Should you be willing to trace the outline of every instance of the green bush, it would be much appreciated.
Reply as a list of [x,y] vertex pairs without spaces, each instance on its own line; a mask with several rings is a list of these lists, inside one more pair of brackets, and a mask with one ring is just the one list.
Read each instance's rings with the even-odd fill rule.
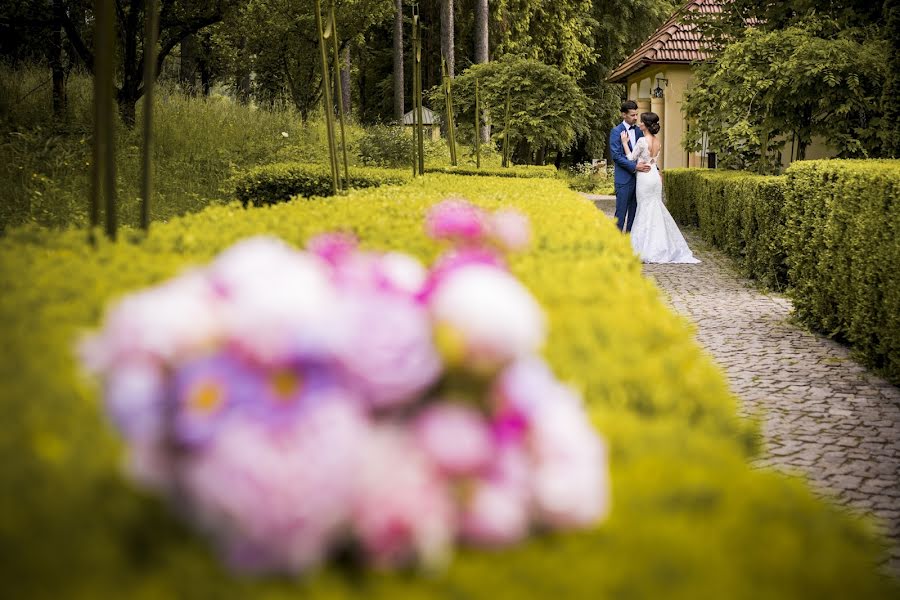
[[793,299],[797,316],[811,328],[850,343],[870,366],[883,371],[890,380],[900,384],[900,161],[872,161],[829,160],[795,162],[786,173],[788,183],[785,194],[788,233],[785,237]]
[[449,174],[469,176],[481,176],[515,178],[555,178],[557,175],[557,169],[552,165],[536,166],[538,165],[515,165],[507,168],[497,167],[487,167],[479,169],[472,166],[459,166],[455,167],[451,166],[426,168],[426,173],[434,173]]
[[671,169],[664,172],[666,204],[673,217],[682,224],[698,226],[701,236],[735,260],[742,274],[758,281],[765,286],[777,290],[784,289],[788,282],[784,244],[785,228],[784,199],[786,181],[784,177],[761,176],[734,171],[720,171],[701,169]]
[[[332,195],[332,175],[328,164],[281,163],[255,167],[235,177],[235,195],[242,203],[267,204],[285,201],[297,196],[307,197]],[[354,189],[401,184],[412,178],[411,172],[397,169],[389,169],[352,167],[349,171],[349,187]]]
[[[394,125],[377,125],[368,128],[358,141],[358,155],[362,165],[395,168],[409,167],[412,171],[413,128]],[[449,149],[446,140],[432,140],[426,133],[424,141],[425,159],[426,163],[450,164]]]
[[[359,191],[324,202],[292,202],[245,210],[236,202],[155,226],[148,239],[126,232],[118,242],[87,246],[84,233],[18,229],[0,239],[0,321],[5,341],[0,368],[0,404],[3,408],[0,473],[0,579],[9,598],[346,598],[887,598],[900,590],[875,570],[882,551],[868,526],[811,494],[804,482],[749,466],[759,428],[738,417],[724,377],[692,339],[692,328],[666,308],[657,289],[645,279],[626,239],[594,206],[556,180],[469,178],[429,175],[404,186]],[[256,234],[274,234],[298,245],[317,232],[338,229],[355,231],[366,248],[404,250],[430,262],[441,248],[422,234],[426,208],[449,195],[460,195],[489,208],[516,206],[530,217],[535,235],[531,250],[511,258],[511,267],[546,307],[551,327],[545,355],[558,375],[583,391],[593,421],[609,441],[613,491],[612,516],[593,532],[539,536],[515,549],[461,552],[443,574],[354,574],[333,565],[303,580],[238,578],[224,571],[205,544],[187,530],[157,500],[131,490],[120,475],[121,445],[104,418],[95,384],[80,377],[71,350],[78,334],[98,324],[105,304],[124,293],[158,282],[192,265],[202,264],[237,240]]]

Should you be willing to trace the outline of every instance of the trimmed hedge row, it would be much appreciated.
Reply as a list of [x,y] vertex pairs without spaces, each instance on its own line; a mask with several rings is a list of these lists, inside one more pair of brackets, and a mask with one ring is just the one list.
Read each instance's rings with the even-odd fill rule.
[[682,224],[698,226],[701,236],[735,260],[741,273],[775,290],[783,290],[787,284],[787,270],[784,243],[785,217],[783,210],[786,180],[779,177],[755,175],[731,171],[711,171],[703,169],[671,169],[664,173],[667,206],[674,218]]
[[[667,309],[657,289],[645,279],[626,239],[593,205],[555,180],[469,178],[429,175],[404,186],[359,191],[324,202],[292,202],[245,210],[236,203],[157,225],[143,243],[131,243],[126,232],[117,243],[101,242],[95,251],[85,243],[83,232],[50,233],[32,229],[13,231],[0,240],[0,323],[6,340],[0,365],[0,405],[3,409],[0,474],[1,579],[8,597],[133,598],[197,597],[334,598],[799,598],[889,597],[900,590],[875,569],[883,549],[867,524],[814,497],[802,481],[750,467],[759,427],[738,417],[724,377],[693,340],[690,326]],[[593,532],[540,536],[519,547],[495,552],[463,551],[443,573],[425,577],[406,574],[352,574],[332,566],[302,581],[236,578],[223,570],[209,549],[156,501],[133,491],[120,477],[121,446],[98,407],[98,389],[78,375],[71,350],[76,334],[97,324],[107,302],[128,291],[155,283],[191,265],[204,263],[238,239],[266,232],[298,244],[323,230],[353,230],[367,248],[403,249],[431,262],[441,248],[422,232],[426,208],[449,195],[461,195],[487,208],[515,205],[531,218],[535,235],[531,250],[512,259],[511,268],[545,305],[552,326],[545,354],[555,371],[583,391],[594,423],[610,442],[613,515]]]
[[795,162],[782,177],[765,177],[745,173],[676,168],[665,172],[665,189],[669,210],[681,224],[698,225],[701,236],[735,259],[743,273],[774,289],[789,289],[798,318],[810,328],[850,344],[869,366],[882,372],[889,380],[900,384],[900,195],[900,161],[876,161],[825,160]]
[[[234,181],[236,197],[245,205],[252,203],[259,205],[286,201],[296,197],[332,196],[332,177],[329,165],[290,162],[259,166],[238,175]],[[387,169],[372,167],[354,167],[349,172],[349,187],[354,189],[403,184],[411,178],[411,173],[400,169]]]
[[894,382],[900,383],[900,161],[835,161],[796,162],[786,173],[785,210],[789,235],[785,236],[792,296],[797,316],[811,328],[846,341],[865,358],[870,365],[882,371]]
[[451,166],[443,167],[426,167],[426,173],[431,173],[450,174],[472,176],[483,176],[513,178],[555,178],[558,171],[554,165],[514,165],[507,168],[494,168],[456,167]]

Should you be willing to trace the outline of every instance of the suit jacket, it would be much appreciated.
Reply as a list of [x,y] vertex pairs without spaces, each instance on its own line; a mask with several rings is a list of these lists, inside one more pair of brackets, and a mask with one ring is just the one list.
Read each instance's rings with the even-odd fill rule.
[[[625,151],[624,146],[621,140],[621,132],[625,130],[624,123],[620,123],[611,130],[609,140],[610,153],[614,163],[614,184],[624,184],[633,181],[635,177],[637,161],[633,161],[629,160]],[[635,138],[635,142],[643,136],[640,128],[635,125],[636,133]]]

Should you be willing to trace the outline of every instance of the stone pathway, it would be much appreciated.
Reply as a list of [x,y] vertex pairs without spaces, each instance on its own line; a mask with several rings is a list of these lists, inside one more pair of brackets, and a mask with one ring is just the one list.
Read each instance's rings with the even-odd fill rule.
[[[695,255],[703,262],[698,265],[645,265],[644,274],[655,281],[673,308],[696,324],[698,341],[726,372],[733,390],[742,400],[742,414],[761,418],[765,445],[764,455],[757,465],[806,476],[819,493],[834,498],[842,506],[874,515],[892,543],[888,569],[900,577],[900,390],[863,368],[851,358],[848,348],[802,329],[789,321],[793,303],[786,297],[758,290],[737,274],[729,259],[688,230],[684,234]],[[614,197],[588,196],[604,213],[613,216]]]

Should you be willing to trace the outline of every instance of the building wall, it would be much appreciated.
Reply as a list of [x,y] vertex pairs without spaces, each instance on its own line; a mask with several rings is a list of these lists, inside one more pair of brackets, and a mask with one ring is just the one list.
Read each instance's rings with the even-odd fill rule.
[[[684,95],[693,80],[690,66],[686,64],[663,64],[650,66],[628,77],[627,82],[628,97],[638,103],[639,112],[652,111],[660,115],[662,151],[659,165],[664,168],[699,167],[707,167],[707,156],[706,151],[689,153],[682,147],[681,142],[687,130],[687,124],[682,111]],[[827,146],[821,138],[815,138],[806,150],[806,159],[825,158],[835,156],[835,150]],[[652,90],[657,87],[657,78],[667,79],[668,83],[660,83],[665,92],[662,102],[652,97]],[[791,163],[791,145],[789,139],[783,151],[782,162],[785,167]]]

